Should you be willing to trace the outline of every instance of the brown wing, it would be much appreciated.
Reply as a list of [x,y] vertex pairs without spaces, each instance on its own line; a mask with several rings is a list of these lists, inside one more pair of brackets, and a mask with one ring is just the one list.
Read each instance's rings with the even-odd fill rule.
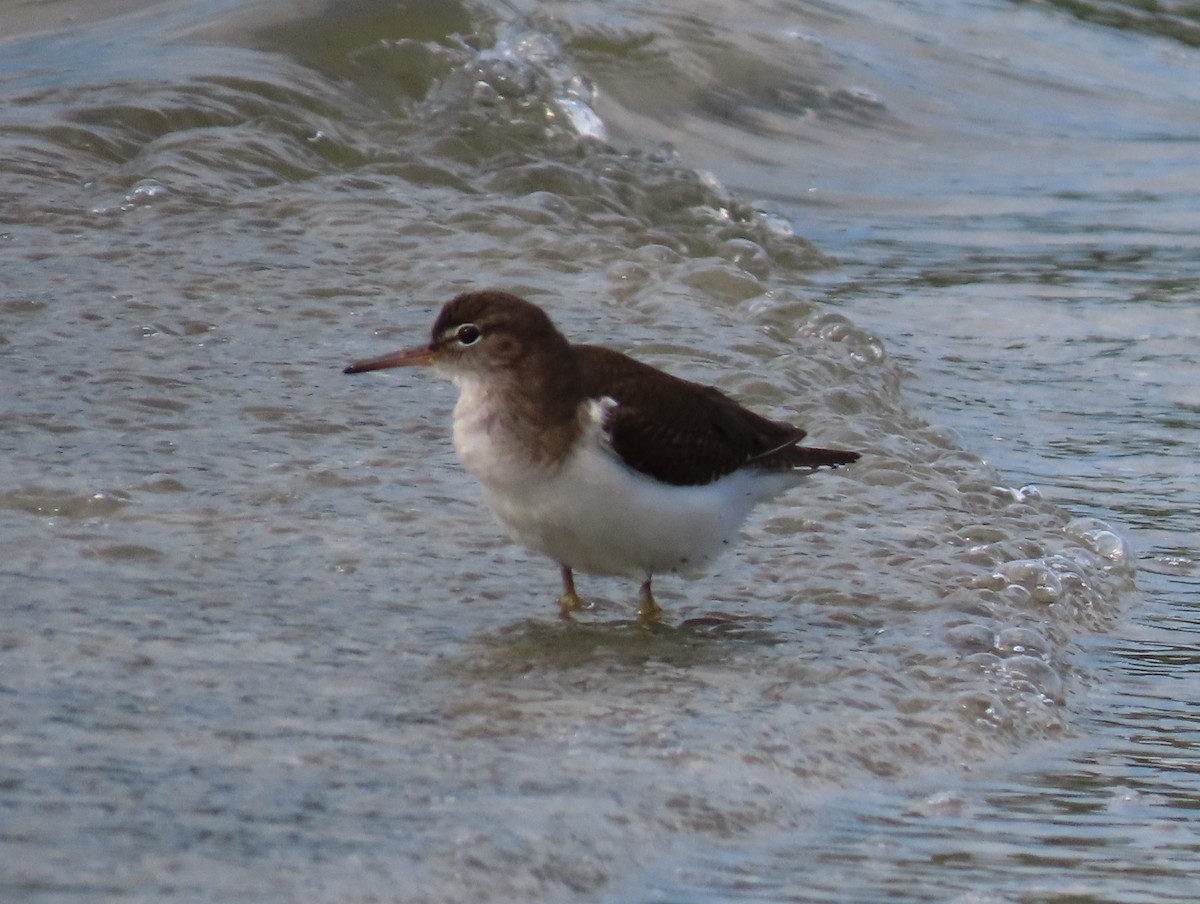
[[770,420],[748,410],[714,388],[674,377],[615,351],[597,346],[575,345],[586,398],[612,397],[618,404],[609,413],[605,426],[614,449],[633,469],[672,485],[704,485],[747,465],[771,471],[830,467],[855,461],[859,453],[807,448],[797,445],[806,433],[800,428]]

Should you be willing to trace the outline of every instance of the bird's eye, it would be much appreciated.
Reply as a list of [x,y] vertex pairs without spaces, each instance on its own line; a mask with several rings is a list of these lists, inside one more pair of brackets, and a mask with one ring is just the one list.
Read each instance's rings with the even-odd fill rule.
[[459,326],[455,334],[456,339],[460,345],[467,346],[471,345],[478,341],[481,337],[481,331],[473,324],[464,324]]

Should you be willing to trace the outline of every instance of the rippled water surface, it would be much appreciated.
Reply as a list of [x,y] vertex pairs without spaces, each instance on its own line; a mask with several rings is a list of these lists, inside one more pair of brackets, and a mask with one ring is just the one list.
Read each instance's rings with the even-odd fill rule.
[[[705,3],[184,2],[36,5],[0,0],[0,379],[0,897],[4,900],[1161,902],[1194,900],[1197,835],[1195,618],[1200,319],[1196,172],[1200,70],[1189,11],[1112,5]],[[572,624],[555,619],[556,567],[504,541],[449,448],[453,388],[417,371],[343,377],[345,362],[418,341],[447,297],[483,285],[514,290],[544,305],[572,338],[611,345],[804,425],[819,443],[864,449],[864,461],[759,508],[737,550],[700,581],[656,580],[665,622],[638,625],[630,582],[580,576],[592,609]]]

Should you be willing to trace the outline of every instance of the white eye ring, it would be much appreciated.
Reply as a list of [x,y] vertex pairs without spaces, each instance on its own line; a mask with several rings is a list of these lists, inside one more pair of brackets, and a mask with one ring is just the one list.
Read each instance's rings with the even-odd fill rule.
[[455,337],[460,345],[467,346],[474,344],[482,337],[481,331],[474,324],[468,323],[459,326],[455,333]]

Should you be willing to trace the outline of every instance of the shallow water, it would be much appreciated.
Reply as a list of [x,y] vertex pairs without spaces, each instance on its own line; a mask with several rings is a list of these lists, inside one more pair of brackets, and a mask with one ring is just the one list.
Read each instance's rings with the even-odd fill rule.
[[[42,8],[0,3],[0,144],[3,239],[0,567],[0,838],[4,900],[132,900],[1161,901],[1193,899],[1197,786],[1193,769],[1197,483],[1196,50],[1146,24],[1108,28],[1039,6],[724,4],[473,5],[171,2]],[[868,452],[856,468],[817,479],[752,517],[739,550],[702,581],[656,581],[669,620],[652,630],[632,621],[635,586],[582,577],[595,608],[574,625],[555,620],[556,567],[503,541],[448,446],[453,389],[417,372],[344,378],[341,365],[421,338],[442,300],[480,284],[508,288],[546,305],[570,336],[613,345],[804,425],[816,440]]]

